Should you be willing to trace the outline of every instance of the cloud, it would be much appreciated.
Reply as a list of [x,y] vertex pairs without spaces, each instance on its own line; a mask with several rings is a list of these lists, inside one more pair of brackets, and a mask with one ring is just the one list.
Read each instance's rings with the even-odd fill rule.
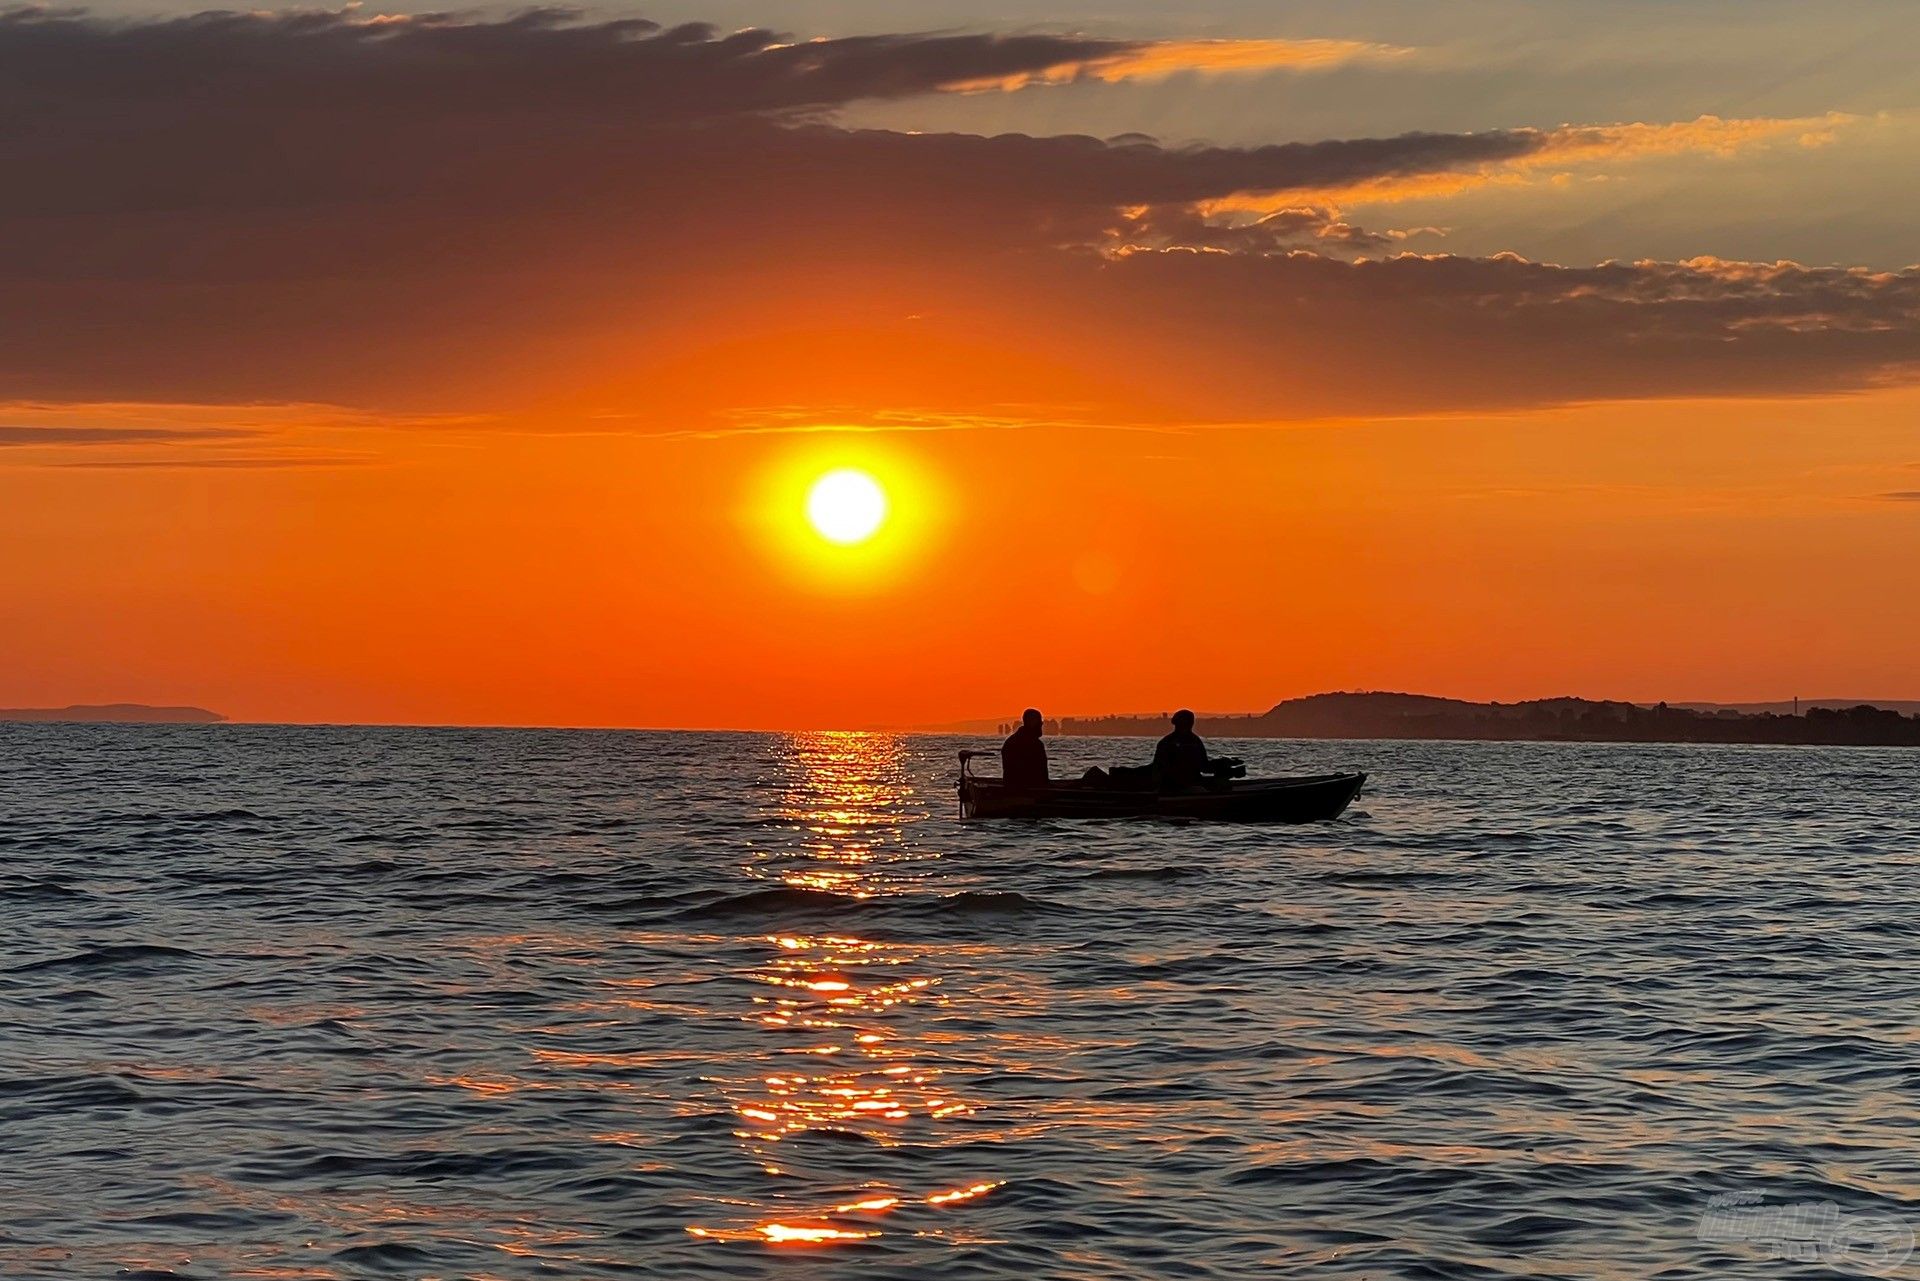
[[1087,51],[1075,61],[1064,61],[1050,67],[946,85],[948,89],[961,92],[1014,91],[1038,85],[1054,85],[1093,81],[1104,83],[1162,79],[1179,74],[1213,75],[1288,70],[1315,70],[1362,62],[1383,61],[1408,56],[1412,50],[1378,43],[1331,39],[1201,39],[1143,42],[1102,54]]
[[667,27],[641,18],[586,22],[578,10],[546,6],[498,21],[444,14],[385,15],[358,10],[216,11],[148,21],[114,21],[73,10],[21,8],[0,12],[0,45],[9,55],[8,104],[63,102],[89,114],[142,104],[176,121],[217,113],[240,97],[253,99],[263,121],[290,109],[326,106],[334,115],[366,115],[407,103],[431,116],[467,109],[486,115],[582,113],[608,121],[642,113],[650,122],[797,112],[957,88],[1003,77],[1072,75],[1084,68],[1121,66],[1154,55],[1152,42],[1043,34],[931,34],[857,36],[796,42],[757,27],[726,33],[704,23]]
[[[1535,181],[1539,170],[1586,170],[1663,156],[1694,154],[1724,158],[1750,149],[1788,141],[1801,148],[1823,147],[1835,140],[1842,129],[1860,122],[1857,116],[1836,112],[1818,116],[1790,118],[1725,118],[1709,115],[1682,122],[1634,122],[1501,131],[1513,144],[1511,152],[1479,161],[1396,173],[1362,174],[1318,188],[1304,184],[1293,192],[1367,203],[1449,196],[1494,183]],[[1209,202],[1208,211],[1270,211],[1277,207],[1273,195],[1249,190]]]
[[[540,11],[512,19],[256,11],[137,22],[37,10],[0,15],[0,365],[0,398],[38,401],[333,402],[411,420],[454,409],[564,423],[611,410],[638,429],[704,432],[760,406],[812,405],[939,424],[972,417],[1160,424],[1530,404],[1608,397],[1830,390],[1904,375],[1916,358],[1914,275],[1716,260],[1574,266],[1398,252],[1434,228],[1370,230],[1343,221],[1332,193],[1478,181],[1536,168],[1814,137],[1818,123],[1715,120],[1336,139],[1248,147],[1170,146],[1141,138],[913,133],[843,127],[837,106],[992,84],[1279,64],[1299,47],[992,34],[876,35],[814,41]],[[119,419],[75,426],[138,431],[152,425]]]
[[[936,324],[872,325],[852,337],[835,327],[834,343],[783,355],[785,344],[732,347],[712,363],[691,350],[635,373],[656,404],[683,403],[725,370],[734,406],[785,405],[798,398],[837,409],[813,421],[885,425],[888,420],[850,417],[877,376],[887,378],[887,402],[946,425],[1001,425],[1005,419],[1154,427],[1517,410],[1557,404],[1698,397],[1774,397],[1836,393],[1911,379],[1920,367],[1920,270],[1881,272],[1710,259],[1571,267],[1503,255],[1487,258],[1408,253],[1357,262],[1306,250],[1259,253],[1171,249],[1023,260],[1021,311],[1037,313],[1038,325],[993,334],[990,316],[949,315]],[[733,421],[789,429],[802,419],[789,407],[764,418],[735,413]]]
[[1920,491],[1894,491],[1878,495],[1881,499],[1894,501],[1909,502],[1920,502]]
[[385,415],[317,403],[199,404],[195,403],[14,401],[0,404],[0,452],[7,452],[6,466],[110,470],[223,470],[353,466],[375,461],[380,455],[363,447],[377,436],[395,431],[497,429],[501,424],[479,415]]
[[1920,269],[1892,272],[1701,259],[1569,267],[1504,254],[1489,258],[1410,254],[1354,264],[1307,252],[1256,256],[1172,250],[1132,254],[1109,264],[1101,305],[1152,317],[1153,341],[1178,354],[1188,402],[1224,419],[1516,407],[1581,401],[1698,395],[1741,396],[1831,392],[1910,376],[1920,361]]
[[1616,159],[1691,153],[1728,156],[1753,147],[1787,140],[1800,147],[1819,147],[1834,142],[1840,130],[1859,122],[1859,117],[1845,113],[1833,112],[1818,116],[1790,118],[1724,118],[1707,114],[1690,121],[1663,123],[1640,122],[1602,125],[1566,125],[1549,132],[1550,143],[1526,162],[1532,164],[1552,164],[1570,160]]
[[1374,231],[1348,223],[1333,208],[1306,206],[1282,208],[1251,219],[1237,220],[1205,216],[1192,206],[1157,206],[1128,211],[1115,229],[1110,252],[1121,253],[1174,248],[1261,254],[1308,249],[1334,255],[1372,255],[1403,248],[1412,237],[1445,235],[1443,228],[1423,227]]
[[238,429],[208,429],[157,427],[114,427],[11,425],[0,424],[0,447],[58,447],[145,444],[165,442],[195,442],[244,438],[260,433]]
[[[803,407],[760,406],[727,414],[717,425],[695,429],[652,430],[646,434],[658,440],[710,439],[755,435],[902,434],[1015,431],[1041,429],[1182,435],[1191,429],[1179,426],[1114,420],[1111,416],[1074,417],[1059,406],[1033,406],[1020,413],[1020,406],[997,406],[994,412],[945,413],[935,410],[870,410],[855,406],[808,405]],[[645,418],[635,418],[629,425],[646,426]]]
[[303,453],[269,456],[212,456],[66,460],[45,465],[66,469],[114,470],[269,470],[365,466],[376,460],[372,455]]
[[1004,75],[1091,74],[1113,66],[1186,65],[1198,49],[1249,48],[1276,58],[1289,42],[1147,42],[1044,35],[883,35],[789,43],[762,29],[723,35],[703,25],[664,30],[639,19],[585,24],[553,9],[495,22],[438,15],[363,17],[356,12],[212,13],[155,22],[111,22],[58,11],[0,12],[0,56],[11,71],[0,91],[0,154],[13,180],[0,211],[12,217],[256,212],[288,218],[467,199],[466,217],[575,202],[691,199],[693,183],[831,180],[866,174],[904,186],[928,174],[1047,202],[1142,204],[1345,187],[1546,161],[1573,154],[1732,147],[1806,122],[1721,121],[1401,136],[1240,147],[1167,147],[1141,140],[848,131],[824,123],[822,111],[858,101],[954,89]]
[[274,402],[222,403],[133,400],[76,401],[0,400],[0,425],[0,431],[16,433],[22,442],[64,441],[217,440],[281,434],[300,429],[420,428],[488,425],[485,416],[468,414],[390,415],[324,402]]

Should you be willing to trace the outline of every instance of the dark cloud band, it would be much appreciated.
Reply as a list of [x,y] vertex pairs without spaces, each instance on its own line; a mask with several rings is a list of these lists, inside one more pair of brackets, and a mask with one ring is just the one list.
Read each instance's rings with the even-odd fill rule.
[[747,405],[819,400],[953,412],[1018,402],[1161,420],[1423,410],[1638,395],[1819,390],[1885,379],[1920,358],[1915,275],[1709,262],[1560,267],[1512,258],[1393,257],[1400,238],[1355,227],[1320,209],[1223,222],[1209,206],[1274,193],[1313,193],[1533,162],[1567,150],[1686,145],[1687,131],[1522,130],[1224,147],[1169,147],[1144,139],[919,134],[840,128],[833,108],[1110,63],[1147,45],[1069,36],[893,35],[796,42],[768,32],[584,21],[551,9],[511,19],[238,13],[136,23],[29,9],[0,21],[0,398],[325,401],[366,406],[503,408],[565,394],[677,423]]

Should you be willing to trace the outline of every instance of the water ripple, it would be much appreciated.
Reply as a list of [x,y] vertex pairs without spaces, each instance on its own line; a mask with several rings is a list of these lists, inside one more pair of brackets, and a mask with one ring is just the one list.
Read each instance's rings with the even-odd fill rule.
[[[1298,829],[1119,823],[962,824],[952,819],[952,740],[926,738],[201,727],[0,726],[0,895],[12,930],[0,970],[1,1277],[199,1278],[900,1276],[1605,1278],[1833,1275],[1837,1269],[1699,1235],[1715,1195],[1822,1204],[1898,1226],[1920,1216],[1912,900],[1920,886],[1919,752],[1589,745],[1258,743],[1235,749],[1263,772],[1366,768],[1375,782],[1341,823]],[[1055,748],[1066,771],[1145,747],[1082,739]]]

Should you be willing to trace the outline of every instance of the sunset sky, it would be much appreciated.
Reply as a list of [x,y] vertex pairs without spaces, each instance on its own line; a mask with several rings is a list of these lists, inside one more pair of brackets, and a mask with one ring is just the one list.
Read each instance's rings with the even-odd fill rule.
[[[213,15],[148,3],[0,14],[0,706],[191,702],[246,720],[792,728],[1163,708],[1254,709],[1319,689],[1381,688],[1507,700],[1564,694],[1637,699],[1920,698],[1920,30],[1912,0],[1414,0],[982,3],[784,2],[553,11],[275,8]],[[840,468],[870,475],[887,501],[877,534],[843,547],[808,524],[809,486]]]

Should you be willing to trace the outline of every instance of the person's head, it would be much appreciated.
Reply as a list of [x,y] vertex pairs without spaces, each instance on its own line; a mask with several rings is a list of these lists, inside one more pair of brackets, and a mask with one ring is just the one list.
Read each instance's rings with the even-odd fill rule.
[[1029,708],[1022,713],[1022,726],[1037,733],[1042,732],[1044,723],[1042,715],[1037,709]]
[[1192,732],[1195,722],[1195,715],[1191,710],[1181,709],[1173,714],[1171,720],[1176,731],[1183,732]]

